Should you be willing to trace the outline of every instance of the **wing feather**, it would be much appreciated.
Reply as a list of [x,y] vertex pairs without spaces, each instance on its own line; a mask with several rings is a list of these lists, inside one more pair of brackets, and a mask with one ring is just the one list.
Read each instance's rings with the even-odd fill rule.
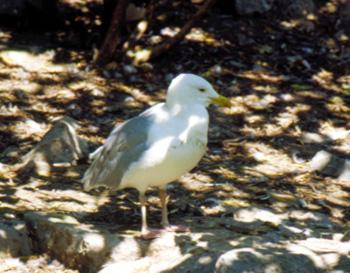
[[147,140],[149,129],[152,123],[152,116],[143,114],[131,119],[116,127],[113,130],[103,146],[93,154],[93,161],[91,165],[85,173],[82,181],[84,184],[84,189],[87,190],[97,187],[102,186],[114,189],[118,189],[119,186],[125,173],[131,164],[137,160],[147,148]]

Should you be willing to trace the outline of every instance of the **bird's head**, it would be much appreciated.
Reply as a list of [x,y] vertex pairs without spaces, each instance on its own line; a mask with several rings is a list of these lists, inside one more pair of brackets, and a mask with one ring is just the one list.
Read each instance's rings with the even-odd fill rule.
[[201,77],[193,74],[180,74],[172,80],[167,92],[167,104],[172,105],[192,105],[199,104],[205,106],[207,106],[212,103],[222,106],[230,106],[230,101],[225,97],[219,95],[208,81]]

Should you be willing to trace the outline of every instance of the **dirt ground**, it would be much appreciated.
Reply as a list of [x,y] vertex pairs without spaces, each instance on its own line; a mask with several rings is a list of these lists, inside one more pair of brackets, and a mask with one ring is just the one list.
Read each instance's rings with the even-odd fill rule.
[[[135,67],[120,53],[116,61],[101,70],[89,65],[94,52],[93,48],[101,37],[100,8],[89,0],[87,5],[72,6],[71,25],[54,30],[49,29],[6,26],[0,29],[0,159],[3,164],[15,164],[36,144],[50,127],[54,119],[67,115],[80,122],[79,135],[89,141],[91,151],[103,142],[115,124],[131,117],[164,98],[166,88],[171,78],[182,72],[201,74],[211,82],[220,93],[230,98],[233,106],[225,109],[212,107],[208,152],[199,165],[177,183],[170,184],[170,217],[175,222],[181,222],[182,217],[232,217],[232,212],[238,208],[256,206],[282,212],[297,208],[325,213],[338,225],[349,228],[350,210],[349,190],[350,183],[309,172],[307,163],[317,150],[324,149],[342,157],[348,157],[350,145],[349,123],[350,119],[350,77],[349,66],[350,54],[349,39],[344,30],[337,22],[338,13],[321,6],[317,17],[306,20],[287,20],[273,10],[269,15],[239,18],[218,6],[200,22],[177,47],[153,62]],[[107,219],[123,232],[131,229],[138,230],[140,222],[137,194],[134,190],[125,190],[111,195],[82,193],[80,178],[87,166],[87,162],[81,162],[75,167],[63,168],[47,177],[40,177],[30,173],[3,173],[0,179],[0,220],[21,219],[27,211],[62,212],[72,216],[78,214],[88,223],[103,224]],[[164,11],[167,20],[153,23],[152,31],[147,31],[139,42],[146,44],[176,32],[194,10],[187,4],[179,4],[176,8],[176,20],[171,21],[173,15]],[[150,224],[157,227],[160,217],[159,200],[156,190],[149,190]],[[41,262],[46,266],[53,265],[49,258],[40,256]],[[54,272],[71,272],[58,265]],[[162,9],[154,11],[163,14]]]

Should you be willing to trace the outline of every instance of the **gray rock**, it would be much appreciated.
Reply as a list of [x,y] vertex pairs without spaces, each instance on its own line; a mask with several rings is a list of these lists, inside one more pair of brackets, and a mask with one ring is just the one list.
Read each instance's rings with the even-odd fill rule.
[[267,273],[265,272],[274,273],[318,273],[325,272],[316,268],[308,258],[301,255],[287,254],[289,253],[272,247],[268,247],[264,251],[253,248],[241,248],[232,250],[222,255],[217,261],[215,273],[240,273],[244,272],[255,273]]
[[236,0],[235,5],[237,13],[241,15],[248,15],[256,13],[263,13],[269,11],[272,7],[274,0]]
[[132,3],[130,3],[127,7],[126,12],[126,16],[125,16],[127,21],[138,21],[144,18],[146,14],[146,10],[144,7],[140,7],[136,6]]
[[301,210],[294,210],[290,212],[288,216],[290,220],[294,222],[298,226],[308,227],[314,231],[314,232],[318,232],[320,230],[330,230],[334,228],[335,226],[330,220],[328,216],[327,215],[322,213],[309,211]]
[[323,150],[317,152],[311,160],[309,166],[311,171],[316,171],[324,175],[334,177],[340,180],[345,181],[350,181],[350,160],[342,158]]
[[341,21],[342,25],[344,28],[345,31],[349,36],[350,32],[350,1],[345,1],[340,13],[341,17]]
[[[205,234],[188,236],[183,235],[178,236],[173,233],[165,233],[158,238],[151,241],[141,240],[134,236],[111,233],[107,231],[106,226],[102,229],[82,224],[76,219],[70,216],[54,214],[32,213],[26,213],[24,217],[34,242],[34,250],[38,253],[47,253],[53,258],[57,259],[62,262],[67,266],[86,273],[99,272],[103,273],[112,272],[134,273],[139,272],[166,272],[168,269],[174,272],[213,272],[215,258],[211,259],[211,267],[209,271],[204,269],[208,268],[208,264],[201,264],[195,265],[194,261],[215,253],[209,253],[205,242],[201,238]],[[213,250],[217,251],[217,247],[223,243],[218,237],[213,245],[218,244]],[[227,248],[220,247],[225,251]],[[194,271],[188,271],[189,268]],[[177,267],[180,263],[181,267]]]
[[1,1],[0,4],[0,15],[5,16],[13,16],[17,15],[22,14],[25,8],[26,8],[26,4],[27,0],[14,0],[10,1]]
[[55,260],[50,259],[47,255],[33,255],[29,257],[25,257],[9,258],[1,259],[0,268],[0,272],[5,273],[3,272],[10,273],[27,273],[31,272],[40,273],[44,273],[48,272],[53,273],[79,273],[78,271],[65,268],[63,264]]
[[291,18],[302,18],[309,14],[315,13],[316,12],[316,8],[315,4],[313,0],[276,0],[276,2],[279,7],[279,8],[284,16]]
[[284,214],[277,214],[270,210],[266,209],[257,208],[253,207],[254,208],[245,208],[237,210],[234,214],[234,219],[238,221],[245,222],[253,222],[260,221],[264,223],[268,223],[272,225],[273,226],[277,226],[281,224],[283,220],[284,220],[288,217]]
[[8,146],[10,147],[7,147],[4,151],[0,153],[0,159],[8,157],[9,158],[15,158],[19,157],[20,153],[20,149],[18,147],[12,146]]
[[246,246],[241,248],[237,248],[229,251],[219,257],[215,267],[215,273],[240,273],[244,272],[255,273],[297,273],[315,273],[338,272],[346,272],[350,267],[350,260],[348,256],[350,245],[339,241],[315,238],[307,238],[309,239],[292,242],[288,241],[281,243],[255,242],[253,247]]
[[170,81],[174,78],[174,74],[170,73],[165,76],[165,81],[168,82],[172,82]]
[[56,17],[57,11],[56,1],[34,0],[2,0],[0,3],[0,16],[15,17],[22,18],[31,16],[39,14],[47,19],[47,18],[51,19]]
[[4,222],[0,222],[0,258],[11,257],[27,256],[31,254],[31,245],[27,230],[24,222],[18,221],[8,221]]
[[124,65],[123,68],[124,73],[129,74],[134,74],[138,71],[137,70],[134,66],[130,65]]
[[48,176],[52,167],[58,167],[74,165],[77,160],[88,157],[89,152],[87,142],[80,138],[78,136],[76,132],[77,124],[71,117],[65,117],[64,118],[57,120],[54,124],[51,130],[46,133],[41,141],[27,154],[23,157],[23,162],[16,167],[25,170],[31,170],[34,168],[39,175]]
[[103,91],[99,89],[95,88],[91,91],[91,95],[95,96],[96,97],[104,97],[105,95]]
[[82,272],[97,272],[100,266],[106,261],[110,247],[107,247],[119,241],[121,237],[115,236],[114,238],[104,233],[94,232],[91,230],[85,230],[79,226],[79,222],[75,218],[62,215],[47,215],[39,213],[27,213],[24,218],[33,239],[33,246],[36,253],[46,253],[55,258],[65,263],[66,266],[76,269]]
[[338,177],[339,180],[344,181],[350,182],[350,160],[345,160],[345,162],[343,166],[343,168],[339,176]]
[[[237,233],[233,230],[219,228],[224,222],[235,221],[231,219],[211,218],[201,218],[197,224],[196,219],[190,218],[194,231],[190,233],[180,234],[165,232],[158,238],[148,241],[140,239],[136,236],[123,234],[110,231],[108,223],[104,225],[83,224],[73,217],[55,214],[32,213],[25,213],[25,221],[32,238],[35,253],[48,253],[51,258],[60,260],[68,267],[87,273],[97,272],[102,273],[122,272],[127,273],[137,273],[141,272],[154,273],[168,272],[175,273],[222,273],[229,272],[272,273],[276,272],[291,273],[320,273],[333,272],[330,270],[342,270],[347,273],[350,260],[347,256],[350,246],[347,242],[340,242],[341,238],[337,239],[324,239],[301,236],[296,236],[292,239],[286,238],[274,229],[267,229],[257,235],[246,235],[247,233]],[[218,222],[213,227],[207,227],[210,222]],[[241,225],[247,224],[241,221]]]
[[342,242],[349,242],[350,240],[350,230],[346,231],[343,235],[341,239]]
[[303,132],[301,136],[301,141],[304,143],[322,143],[326,141],[325,137],[319,134],[311,132]]

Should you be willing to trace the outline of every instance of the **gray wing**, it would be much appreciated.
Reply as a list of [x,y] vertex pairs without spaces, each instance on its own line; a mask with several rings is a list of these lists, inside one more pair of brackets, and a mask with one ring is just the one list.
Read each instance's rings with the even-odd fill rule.
[[148,132],[152,122],[152,116],[142,114],[131,119],[116,127],[107,139],[104,145],[94,154],[92,163],[88,170],[86,171],[82,180],[84,184],[84,189],[87,190],[97,187],[102,186],[114,189],[118,188],[125,173],[131,164],[139,159],[143,152],[148,148],[146,144],[148,135]]

